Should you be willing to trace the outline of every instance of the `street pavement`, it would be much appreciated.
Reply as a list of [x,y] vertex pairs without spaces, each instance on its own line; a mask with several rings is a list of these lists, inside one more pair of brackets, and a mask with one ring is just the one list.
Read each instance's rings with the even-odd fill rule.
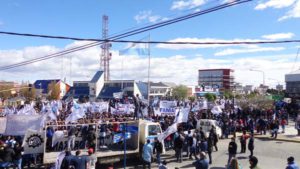
[[[300,164],[300,143],[285,142],[281,141],[265,140],[255,139],[255,146],[254,155],[258,158],[259,162],[258,162],[261,169],[285,169],[286,165],[286,161],[287,157],[291,156],[295,157],[297,163]],[[210,169],[225,169],[225,164],[227,163],[228,157],[227,150],[230,139],[224,139],[219,141],[218,148],[219,146],[219,151],[214,151],[212,155],[213,157],[213,163],[210,167]],[[175,154],[173,150],[169,150],[162,158],[167,161],[169,169],[173,169],[176,167],[184,169],[191,169],[196,168],[192,164],[195,160],[189,160],[186,156],[181,164],[175,161],[174,153]],[[243,169],[249,169],[249,162],[248,157],[250,152],[247,149],[247,152],[242,154],[237,154],[237,157]],[[127,169],[139,169],[143,167],[138,160],[128,160]],[[121,162],[117,164],[116,163],[115,168],[124,168],[122,162]],[[158,168],[158,164],[153,164],[152,167],[154,169]],[[241,143],[237,142],[238,146],[238,152],[240,152],[240,144]],[[186,155],[185,151],[183,154]]]

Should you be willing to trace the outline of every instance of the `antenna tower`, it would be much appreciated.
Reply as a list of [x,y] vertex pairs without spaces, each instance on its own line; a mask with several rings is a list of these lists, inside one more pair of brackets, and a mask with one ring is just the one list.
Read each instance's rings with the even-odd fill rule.
[[[111,47],[111,43],[107,42],[105,42],[100,46],[102,50],[100,60],[100,69],[104,71],[104,80],[107,81],[110,79],[110,68],[109,63],[111,59],[111,52],[110,54],[109,50]],[[108,16],[104,15],[102,17],[102,38],[103,40],[107,40],[108,36]]]

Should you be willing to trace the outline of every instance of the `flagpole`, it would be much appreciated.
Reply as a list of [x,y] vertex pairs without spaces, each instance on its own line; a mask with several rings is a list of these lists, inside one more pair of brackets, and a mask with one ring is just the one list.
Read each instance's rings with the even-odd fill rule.
[[[151,60],[150,49],[150,43],[148,43],[148,85],[147,89],[148,87],[148,106],[150,106],[150,86],[151,88],[150,83],[150,65],[151,61],[150,58]],[[149,35],[148,42],[150,41],[150,33]]]

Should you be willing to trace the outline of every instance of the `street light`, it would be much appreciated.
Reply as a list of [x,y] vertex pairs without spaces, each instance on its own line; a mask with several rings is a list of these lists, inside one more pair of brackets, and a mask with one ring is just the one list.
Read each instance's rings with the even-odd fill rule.
[[265,86],[265,72],[261,70],[251,69],[249,70],[252,71],[261,72],[263,75],[263,86]]

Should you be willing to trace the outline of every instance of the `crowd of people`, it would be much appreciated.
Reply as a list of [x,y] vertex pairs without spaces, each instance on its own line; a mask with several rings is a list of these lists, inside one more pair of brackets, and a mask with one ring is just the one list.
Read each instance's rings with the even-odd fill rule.
[[[289,113],[286,106],[274,106],[274,108],[266,110],[255,108],[240,109],[235,107],[232,102],[225,102],[225,108],[222,113],[214,114],[208,109],[192,111],[196,103],[189,101],[177,101],[178,106],[190,106],[189,118],[187,122],[177,124],[177,132],[168,135],[163,141],[164,147],[168,150],[175,150],[174,156],[177,162],[182,162],[184,153],[190,159],[197,160],[193,163],[197,169],[206,169],[213,162],[212,158],[214,150],[218,152],[218,143],[219,139],[227,139],[232,135],[231,141],[228,147],[228,160],[227,165],[229,169],[240,168],[236,157],[237,149],[237,142],[240,142],[241,153],[246,153],[247,147],[250,153],[249,156],[251,168],[257,168],[258,159],[254,155],[254,133],[266,135],[269,130],[271,136],[276,139],[279,132],[284,133],[286,126],[289,122]],[[113,140],[113,135],[121,132],[122,128],[122,122],[127,122],[141,118],[160,123],[163,132],[174,123],[175,116],[160,116],[154,113],[154,106],[148,106],[140,100],[137,95],[131,100],[127,98],[123,99],[115,99],[109,101],[109,109],[118,103],[133,104],[135,107],[134,111],[129,114],[114,114],[109,110],[106,112],[96,112],[86,111],[84,118],[78,119],[76,123],[72,122],[66,123],[66,119],[72,112],[73,102],[62,102],[61,108],[56,115],[56,119],[49,120],[45,126],[46,134],[46,152],[69,150],[65,152],[66,156],[62,162],[61,168],[67,168],[72,166],[76,169],[85,169],[79,167],[93,168],[96,162],[94,152],[104,147],[109,148],[110,143],[108,140]],[[36,164],[40,157],[37,155],[22,155],[22,137],[1,136],[0,141],[0,168],[14,167],[21,168],[21,164],[25,165]],[[163,145],[156,137],[153,145],[148,139],[143,148],[143,166],[150,168],[153,160],[153,152],[156,156],[156,161],[161,169],[167,169],[167,162],[162,160],[160,156],[163,151]],[[200,119],[212,119],[217,121],[222,131],[222,135],[218,136],[213,126],[207,135],[201,128],[197,128],[197,123]],[[57,143],[53,145],[52,141],[55,131],[66,131],[67,143],[66,147]],[[81,156],[80,149],[88,149],[89,156]],[[35,108],[39,113],[43,109],[41,103],[36,103]],[[79,134],[82,139],[76,146],[75,142],[76,138]],[[148,108],[148,113],[144,114],[141,109]],[[71,154],[70,150],[76,150],[76,155]],[[242,132],[241,136],[237,137],[236,132]],[[289,159],[292,167],[293,158],[291,156]],[[17,108],[22,110],[22,107]]]

